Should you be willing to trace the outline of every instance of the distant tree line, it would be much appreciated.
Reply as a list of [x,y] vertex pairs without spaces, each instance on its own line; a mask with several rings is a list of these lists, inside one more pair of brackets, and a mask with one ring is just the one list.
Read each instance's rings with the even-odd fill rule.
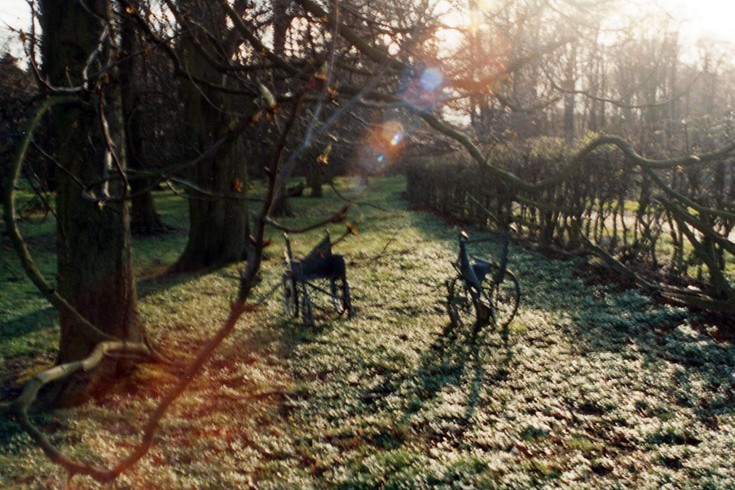
[[33,98],[37,93],[37,87],[33,78],[18,66],[18,61],[9,53],[5,53],[0,56],[0,163],[0,198],[4,197],[10,162],[15,142],[22,136],[21,130],[27,107],[31,104]]
[[[607,259],[628,281],[660,290],[691,306],[728,313],[735,311],[731,274],[726,270],[735,249],[730,240],[735,216],[735,157],[732,152],[715,150],[731,148],[735,132],[735,70],[717,44],[682,47],[677,33],[664,19],[646,18],[647,30],[634,29],[633,20],[615,32],[605,29],[605,5],[600,8],[575,25],[575,40],[557,51],[559,57],[542,57],[529,62],[520,75],[494,88],[484,96],[474,95],[456,106],[457,113],[464,113],[480,143],[482,164],[458,152],[428,159],[427,165],[413,162],[408,171],[410,199],[453,217],[488,226],[503,226],[512,221],[521,234],[545,247],[593,250]],[[529,52],[572,28],[569,23],[574,18],[531,3],[500,7],[466,37],[464,67],[488,73],[508,64],[507,52]],[[599,134],[613,134],[624,138],[597,146]],[[715,152],[703,158],[685,158],[689,155],[704,155]]]

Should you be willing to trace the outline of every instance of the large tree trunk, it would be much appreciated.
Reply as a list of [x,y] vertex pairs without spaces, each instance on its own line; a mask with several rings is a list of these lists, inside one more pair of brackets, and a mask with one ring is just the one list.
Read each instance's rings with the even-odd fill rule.
[[[136,293],[132,269],[128,205],[125,200],[97,203],[85,198],[79,184],[64,172],[60,172],[57,202],[58,230],[58,288],[61,295],[88,320],[102,331],[116,338],[139,342],[143,340],[145,333],[136,316]],[[99,74],[89,82],[98,84],[96,90],[90,90],[87,107],[54,112],[49,121],[49,138],[56,161],[71,174],[86,184],[97,181],[104,176],[116,174],[125,164],[120,97],[113,73]],[[55,0],[42,0],[43,64],[45,74],[52,85],[82,84],[81,77],[90,55],[99,43],[102,27],[100,19],[109,18],[109,2],[101,0],[88,1],[86,9],[77,2],[59,2]],[[84,358],[93,350],[95,343],[88,332],[72,318],[62,314],[60,320],[61,328],[59,362],[64,363]],[[98,185],[92,189],[97,195],[106,192],[120,197],[126,186],[119,180],[110,182],[106,187]],[[109,126],[110,141],[116,161],[103,138],[98,110],[101,106]],[[101,51],[99,60],[104,61],[106,53]]]
[[[174,267],[178,271],[187,271],[243,259],[247,242],[248,218],[248,207],[245,199],[247,188],[247,165],[239,138],[219,152],[217,156],[208,159],[189,171],[186,176],[197,188],[190,192],[189,208],[190,224],[187,246]],[[210,66],[206,58],[200,51],[200,46],[209,47],[209,54],[218,53],[205,36],[199,37],[199,47],[190,36],[197,35],[192,32],[180,42],[182,59],[186,60],[191,79],[183,80],[181,85],[182,117],[186,140],[189,144],[186,154],[188,158],[194,158],[205,152],[215,141],[224,136],[234,123],[230,108],[235,102],[232,96],[200,84],[195,80],[205,80],[213,84],[221,84],[225,78],[214,68]],[[193,20],[209,26],[216,32],[224,33],[224,13],[216,19],[208,8],[194,0],[179,2]]]

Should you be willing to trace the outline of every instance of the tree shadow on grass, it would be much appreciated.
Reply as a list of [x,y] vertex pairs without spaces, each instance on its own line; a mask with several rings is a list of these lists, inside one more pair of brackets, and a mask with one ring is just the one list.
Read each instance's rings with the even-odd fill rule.
[[[496,337],[496,332],[489,332],[487,327],[478,333],[474,329],[448,324],[425,351],[416,369],[397,377],[388,377],[365,390],[361,396],[362,401],[375,412],[388,412],[394,409],[385,401],[388,396],[403,391],[405,399],[404,412],[392,417],[401,428],[413,424],[420,434],[429,438],[440,438],[451,436],[459,441],[465,432],[472,428],[473,420],[484,392],[491,390],[494,383],[500,382],[507,376],[513,357],[513,352],[509,342],[507,328],[500,332],[500,343],[495,339],[490,340],[490,336]],[[432,410],[432,406],[446,391],[460,390],[464,395],[462,414],[453,418],[452,429],[435,433],[435,429],[427,426],[422,422],[415,422],[414,418],[423,410]],[[489,349],[497,349],[503,353],[498,356],[488,356]],[[496,359],[501,361],[489,369],[488,364]]]
[[[18,348],[24,350],[21,345],[10,347],[11,342],[15,344],[15,340],[21,337],[25,337],[52,328],[57,319],[57,314],[54,308],[49,306],[44,308],[40,308],[32,312],[4,323],[0,331],[0,350],[5,358],[24,354],[21,352],[17,352]],[[35,352],[38,348],[32,347],[29,343],[29,353]]]
[[57,317],[56,312],[52,307],[46,307],[16,318],[3,324],[0,330],[0,351],[2,355],[2,368],[0,372],[0,400],[8,400],[20,393],[20,387],[18,381],[26,370],[42,362],[50,361],[55,354],[56,330]]
[[[47,302],[45,306],[37,309],[25,315],[19,316],[3,323],[0,329],[0,350],[5,358],[21,356],[38,352],[37,342],[33,342],[32,336],[46,330],[50,330],[58,321],[58,311]],[[195,273],[185,274],[163,274],[140,280],[138,284],[139,297],[144,298],[149,295],[177,287],[215,272],[222,268],[214,268]],[[17,339],[28,336],[29,343]]]
[[[697,312],[659,302],[642,291],[622,287],[610,282],[590,281],[585,261],[545,261],[531,252],[522,252],[518,275],[529,294],[524,297],[522,305],[532,319],[534,310],[543,313],[547,326],[542,325],[526,334],[533,347],[556,355],[559,368],[571,375],[577,375],[567,364],[570,359],[577,359],[588,364],[589,380],[584,387],[591,394],[566,401],[574,413],[603,420],[621,412],[629,420],[655,420],[664,425],[675,422],[683,426],[698,423],[710,430],[716,429],[721,416],[735,414],[735,384],[731,375],[735,368],[735,344],[729,339],[716,337],[723,325],[708,321]],[[597,392],[605,392],[605,398],[596,399]],[[549,350],[563,344],[556,354]],[[632,411],[627,404],[635,405]]]
[[[479,333],[473,333],[471,339],[471,359],[474,375],[469,385],[467,408],[464,417],[467,422],[471,420],[479,403],[481,392],[496,383],[501,382],[508,376],[513,358],[513,351],[510,342],[510,332],[507,325],[499,331],[501,343],[493,345],[487,342],[488,326]],[[487,366],[485,361],[487,353],[483,348],[487,348],[498,347],[502,352],[501,356],[496,357],[500,362],[494,365],[493,371],[489,375],[483,367]]]
[[[162,292],[197,280],[209,275],[218,273],[223,274],[227,274],[222,270],[228,268],[230,264],[219,264],[207,268],[192,272],[171,272],[169,267],[161,265],[160,269],[152,273],[148,273],[144,277],[137,279],[137,290],[139,298],[145,298],[149,295]],[[232,277],[233,281],[240,279],[233,274]]]
[[[690,410],[707,425],[721,415],[735,413],[735,394],[732,373],[735,369],[735,345],[730,342],[720,342],[705,332],[699,331],[694,327],[692,319],[686,316],[658,319],[653,315],[650,320],[645,317],[627,321],[613,322],[614,329],[605,324],[587,324],[584,329],[580,328],[576,333],[580,345],[590,352],[612,352],[624,355],[634,349],[634,354],[640,357],[643,368],[650,372],[671,373],[665,375],[670,391],[668,403]],[[621,316],[626,316],[629,312],[621,309]]]

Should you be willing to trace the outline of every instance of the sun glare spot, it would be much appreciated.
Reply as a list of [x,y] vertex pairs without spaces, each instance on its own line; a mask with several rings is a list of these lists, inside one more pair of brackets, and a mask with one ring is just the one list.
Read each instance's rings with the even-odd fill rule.
[[465,30],[472,34],[475,34],[481,29],[482,25],[480,18],[480,14],[477,12],[469,12],[467,19],[463,22]]
[[372,175],[378,174],[394,162],[405,145],[405,139],[410,130],[410,126],[406,126],[401,120],[395,119],[388,119],[368,133],[359,148],[357,155],[357,162],[367,174]]
[[441,86],[443,79],[442,73],[439,69],[435,68],[428,68],[421,74],[420,81],[423,88],[430,92],[434,92],[437,88]]

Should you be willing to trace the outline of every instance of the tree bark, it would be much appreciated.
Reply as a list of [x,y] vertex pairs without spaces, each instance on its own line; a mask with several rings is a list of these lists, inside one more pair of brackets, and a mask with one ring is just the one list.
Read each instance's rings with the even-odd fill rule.
[[[190,271],[213,265],[242,260],[246,250],[248,229],[247,180],[247,166],[241,141],[237,138],[215,157],[207,160],[187,173],[186,178],[196,185],[189,201],[190,226],[186,248],[174,267],[175,271]],[[210,56],[219,51],[208,43],[207,37],[194,38],[196,32],[189,32],[181,41],[181,57],[187,64],[186,68],[192,77],[181,84],[182,117],[184,126],[185,138],[189,143],[186,153],[187,158],[196,158],[227,132],[234,122],[230,109],[235,102],[231,96],[198,84],[195,80],[201,79],[216,84],[225,78],[210,65],[201,49],[209,49]],[[225,30],[225,15],[213,20],[212,14],[204,5],[193,0],[179,2],[194,20],[209,24],[218,23],[212,29],[222,34]]]
[[[144,141],[147,125],[142,108],[144,102],[141,97],[141,87],[140,80],[145,77],[143,51],[133,19],[130,15],[123,15],[121,22],[121,38],[124,62],[120,66],[120,82],[122,89],[122,99],[125,127],[126,153],[130,170],[141,171],[149,169],[144,152]],[[137,178],[134,173],[130,180],[131,194],[131,230],[137,235],[152,235],[167,230],[156,211],[150,181],[145,178]],[[139,0],[128,2],[138,11]]]
[[[103,332],[117,339],[136,342],[144,341],[145,329],[137,320],[137,299],[133,273],[128,205],[125,199],[99,203],[85,197],[77,179],[87,185],[124,170],[125,162],[120,95],[114,72],[97,72],[108,54],[105,47],[98,51],[96,60],[88,65],[87,61],[100,44],[103,25],[100,19],[109,19],[111,5],[106,0],[87,1],[85,7],[76,2],[71,3],[43,0],[41,4],[44,43],[42,52],[44,72],[51,84],[60,87],[70,83],[94,89],[84,92],[86,107],[54,112],[49,119],[49,139],[55,159],[68,172],[59,172],[59,188],[57,196],[58,288],[61,295],[83,316]],[[60,316],[61,331],[58,362],[65,363],[85,358],[94,350],[96,343],[85,327],[63,312]],[[126,187],[122,179],[90,187],[95,194],[123,195]],[[86,395],[91,387],[86,381],[82,388],[66,386],[61,390],[62,401]],[[101,122],[105,119],[109,140],[104,139]],[[85,66],[90,79],[84,80]]]

